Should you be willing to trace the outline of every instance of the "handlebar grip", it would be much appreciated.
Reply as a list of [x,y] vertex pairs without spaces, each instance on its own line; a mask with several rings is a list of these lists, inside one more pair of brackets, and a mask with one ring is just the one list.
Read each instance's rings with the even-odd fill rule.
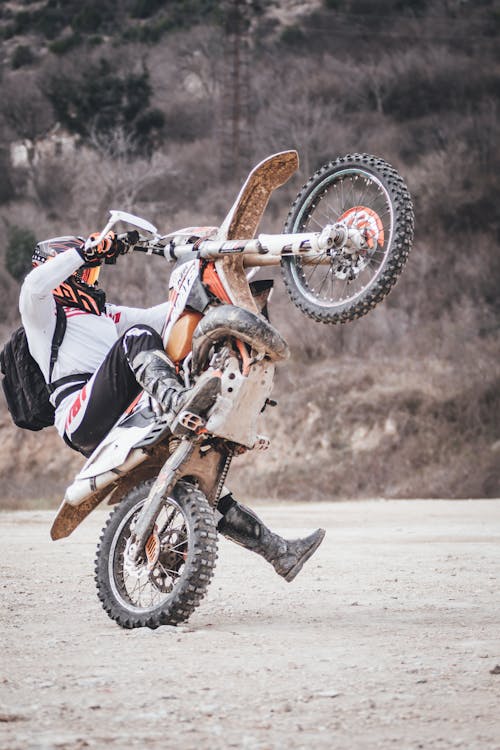
[[127,251],[131,250],[135,252],[142,252],[151,255],[157,255],[165,258],[165,249],[162,245],[157,247],[149,245],[147,239],[141,236],[137,230],[132,230],[116,236],[117,242],[121,242],[127,247]]
[[140,236],[137,230],[132,230],[116,236],[117,240],[125,243],[128,245],[133,245],[138,243]]

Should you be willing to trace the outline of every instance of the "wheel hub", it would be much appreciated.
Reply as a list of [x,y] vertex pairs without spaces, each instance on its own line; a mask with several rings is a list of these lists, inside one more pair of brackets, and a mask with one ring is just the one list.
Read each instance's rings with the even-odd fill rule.
[[356,205],[343,213],[339,219],[339,223],[342,223],[348,230],[351,229],[357,230],[362,242],[355,242],[356,251],[364,251],[364,253],[372,251],[376,248],[377,244],[382,247],[385,241],[383,224],[379,215],[372,209],[366,206]]
[[382,222],[378,214],[371,208],[361,205],[357,205],[344,212],[339,219],[338,223],[344,227],[349,238],[339,255],[332,259],[332,272],[337,279],[353,281],[367,265],[371,255],[378,246],[384,246],[384,230]]

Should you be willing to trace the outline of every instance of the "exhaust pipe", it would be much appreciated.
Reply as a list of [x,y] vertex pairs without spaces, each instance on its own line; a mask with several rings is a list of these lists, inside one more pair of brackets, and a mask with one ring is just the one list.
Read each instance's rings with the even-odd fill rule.
[[259,353],[263,353],[273,361],[288,359],[289,351],[287,343],[276,329],[264,319],[249,310],[229,304],[225,304],[213,308],[201,319],[193,333],[192,344],[192,365],[194,374],[198,373],[205,363],[209,351],[213,343],[227,337],[234,337],[248,344]]

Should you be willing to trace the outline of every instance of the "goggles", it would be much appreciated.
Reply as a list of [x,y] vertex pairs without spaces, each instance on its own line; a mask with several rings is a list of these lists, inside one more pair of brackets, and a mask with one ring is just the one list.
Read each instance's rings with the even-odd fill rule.
[[97,282],[99,277],[100,270],[100,266],[96,266],[91,268],[84,268],[79,271],[78,274],[79,279],[85,284],[90,286],[94,286]]

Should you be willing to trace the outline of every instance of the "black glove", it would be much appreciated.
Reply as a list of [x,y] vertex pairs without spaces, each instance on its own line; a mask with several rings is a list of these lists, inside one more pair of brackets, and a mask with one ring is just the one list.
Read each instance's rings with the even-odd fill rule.
[[105,264],[115,264],[117,259],[118,255],[125,254],[129,251],[131,247],[139,242],[139,234],[136,230],[132,230],[123,235],[120,236],[120,238],[116,237],[113,243],[113,247],[105,258]]
[[[86,247],[86,242],[78,251],[84,261],[87,268],[101,265],[103,261],[106,262],[116,262],[116,257],[121,251],[114,232],[110,230],[99,244],[93,247]],[[87,242],[95,241],[99,237],[99,233],[94,233],[89,236]]]

